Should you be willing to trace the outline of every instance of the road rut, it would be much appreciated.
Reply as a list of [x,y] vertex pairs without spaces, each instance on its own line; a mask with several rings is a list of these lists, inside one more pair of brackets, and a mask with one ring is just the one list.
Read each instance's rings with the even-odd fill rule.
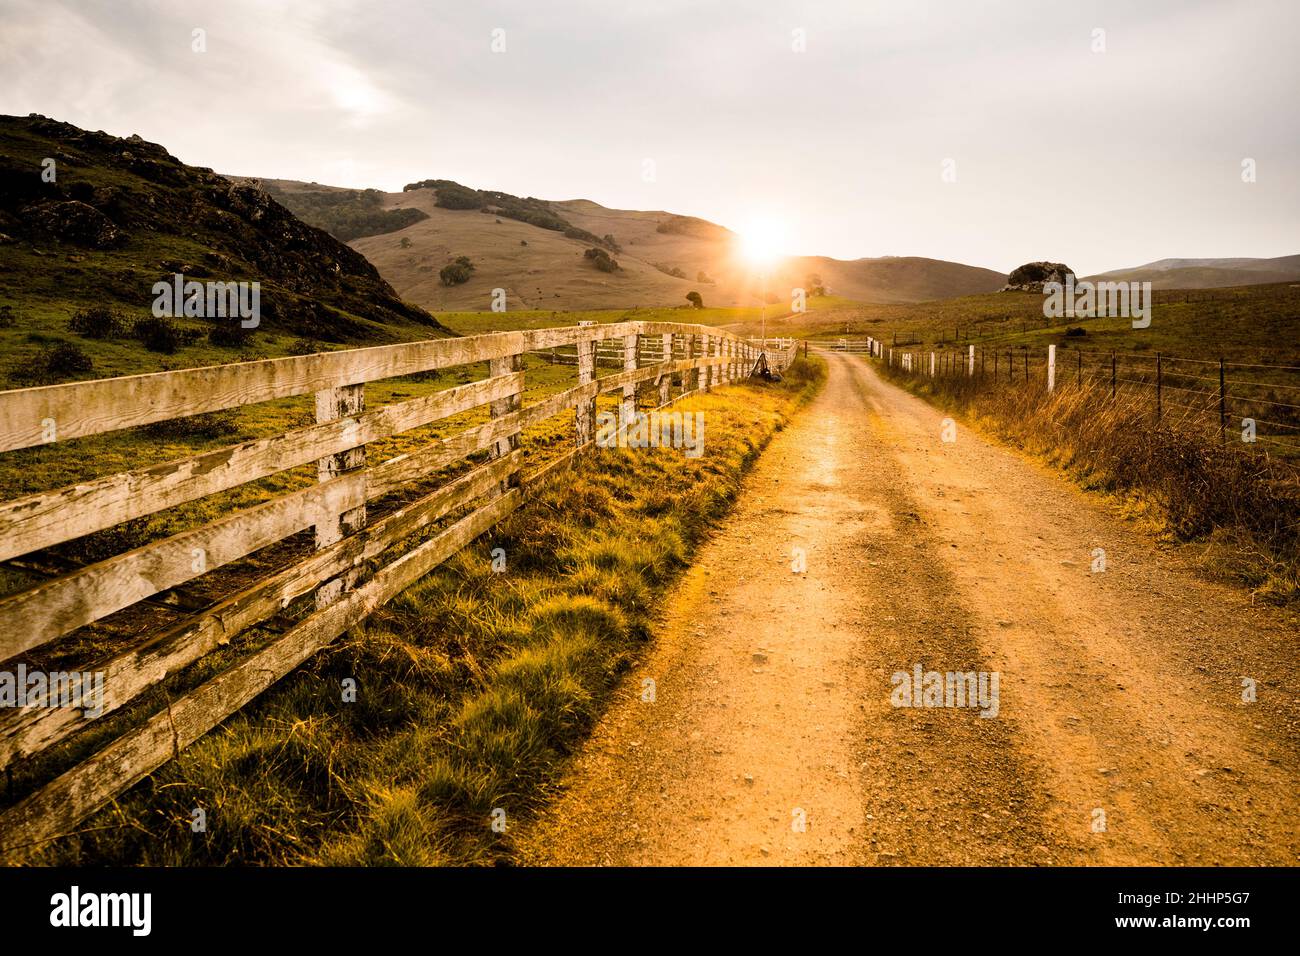
[[[517,858],[527,864],[620,865],[1297,864],[1300,855],[1296,615],[1252,605],[1248,594],[1199,579],[1176,549],[1164,548],[1117,515],[1111,504],[959,424],[953,443],[941,441],[943,413],[884,381],[856,356],[831,355],[828,386],[763,453],[734,510],[678,584],[643,663],[626,682],[546,811],[516,835]],[[989,707],[896,707],[893,674],[923,671],[998,673],[996,717]],[[1243,678],[1255,681],[1257,701],[1242,701]],[[1105,572],[1093,571],[1097,548],[1105,550]],[[654,680],[654,701],[643,701],[646,678]]]

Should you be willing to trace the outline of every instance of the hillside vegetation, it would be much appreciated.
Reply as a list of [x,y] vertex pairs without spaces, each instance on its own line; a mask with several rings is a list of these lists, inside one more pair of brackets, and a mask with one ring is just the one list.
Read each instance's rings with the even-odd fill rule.
[[344,243],[357,238],[395,232],[427,217],[417,209],[389,209],[384,207],[383,193],[374,189],[347,189],[311,184],[307,185],[270,179],[253,181],[306,223],[326,231]]
[[[161,146],[133,137],[122,139],[37,116],[0,118],[0,350],[5,355],[7,386],[150,371],[314,350],[319,343],[375,344],[448,334],[426,310],[406,302],[363,256],[323,231],[305,224],[260,188],[181,163]],[[260,282],[260,325],[245,336],[236,321],[179,318],[150,326],[154,284],[181,272],[188,280]],[[93,306],[117,313],[102,336],[80,334],[68,328],[74,315]],[[152,333],[176,347],[150,351],[145,342]]]
[[[831,340],[872,336],[888,344],[913,342],[928,346],[966,342],[987,347],[1056,345],[1089,349],[1156,352],[1275,365],[1300,365],[1300,283],[1289,283],[1220,289],[1155,291],[1150,327],[1134,330],[1130,318],[1044,318],[1042,294],[1027,292],[994,293],[926,303],[885,305],[839,303],[798,315],[769,316],[769,329],[775,334]],[[1069,329],[1083,330],[1068,336]]]
[[[918,257],[887,257],[846,261],[817,256],[792,256],[779,261],[762,277],[743,256],[735,232],[701,219],[666,212],[611,209],[586,200],[549,201],[466,187],[446,180],[426,180],[384,197],[389,210],[418,210],[428,217],[400,231],[356,239],[353,243],[406,298],[436,312],[488,310],[495,289],[504,290],[509,310],[575,310],[674,307],[694,290],[710,305],[747,308],[765,300],[788,307],[793,287],[806,287],[809,275],[819,275],[828,293],[855,301],[908,302],[997,290],[1006,276],[991,270]],[[446,288],[438,279],[440,269],[460,256],[469,256],[477,269],[473,281]],[[596,245],[616,254],[619,270],[607,272],[593,268],[584,254]]]

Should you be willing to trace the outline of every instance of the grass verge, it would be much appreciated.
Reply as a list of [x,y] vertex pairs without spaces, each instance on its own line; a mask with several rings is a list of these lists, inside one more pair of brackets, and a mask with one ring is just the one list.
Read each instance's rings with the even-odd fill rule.
[[[795,363],[781,384],[747,384],[688,399],[677,407],[706,415],[704,453],[695,459],[672,449],[606,450],[592,454],[486,536],[478,540],[85,824],[78,833],[53,842],[36,858],[40,863],[189,865],[260,864],[416,865],[486,863],[509,858],[511,824],[532,813],[604,708],[609,694],[651,636],[656,613],[696,548],[732,505],[747,471],[769,439],[825,381],[825,364],[816,359]],[[504,552],[505,571],[492,571],[494,549]],[[495,810],[504,811],[505,832],[492,829]]]
[[1222,445],[1217,429],[1209,430],[1196,417],[1171,410],[1155,422],[1149,402],[1128,400],[1122,392],[1112,400],[1108,386],[1064,384],[1049,394],[1041,382],[1008,384],[983,378],[913,376],[879,364],[875,367],[891,381],[949,411],[959,414],[1017,447],[1059,467],[1086,488],[1120,495],[1129,513],[1140,515],[1168,539],[1199,544],[1199,567],[1212,578],[1244,584],[1262,599],[1282,605],[1300,598],[1300,482],[1294,464],[1267,454]]

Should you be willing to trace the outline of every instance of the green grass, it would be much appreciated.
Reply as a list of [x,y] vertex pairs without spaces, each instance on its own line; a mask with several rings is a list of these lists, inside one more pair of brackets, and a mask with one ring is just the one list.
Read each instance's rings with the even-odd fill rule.
[[[697,546],[732,505],[745,472],[771,436],[824,382],[825,365],[816,359],[796,364],[781,384],[748,383],[686,400],[681,409],[706,413],[706,452],[697,459],[669,449],[601,450],[351,632],[68,837],[48,845],[37,859],[42,863],[257,864],[402,864],[485,863],[509,856],[511,827],[534,812],[600,714],[611,690],[651,638],[658,610]],[[244,647],[213,654],[191,670],[213,671]],[[341,681],[355,678],[360,688],[356,703],[342,703]],[[490,551],[500,546],[508,556],[506,573],[491,572]],[[194,834],[189,823],[194,807],[206,810],[207,832]],[[494,808],[505,809],[508,830],[496,834],[489,825]],[[172,695],[198,679],[187,671],[162,690]],[[109,715],[104,733],[129,722],[131,715]]]
[[[592,321],[602,324],[636,321],[697,324],[723,328],[742,335],[758,335],[764,310],[770,323],[789,313],[789,303],[785,301],[767,306],[766,310],[756,307],[715,308],[696,309],[688,306],[672,307],[567,311],[523,310],[503,313],[483,312],[440,312],[437,319],[445,326],[463,335],[519,329],[533,329],[572,325],[580,321]],[[849,300],[832,297],[821,297],[808,300],[809,312],[851,307]],[[780,335],[792,335],[787,330]]]
[[[1155,352],[1256,363],[1300,366],[1300,282],[1237,288],[1155,292],[1150,328],[1134,330],[1128,318],[1044,319],[1042,294],[1023,292],[992,293],[941,301],[899,305],[842,305],[816,311],[804,317],[796,334],[830,341],[847,336],[856,340],[869,335],[886,343],[919,340],[927,349],[941,343],[1003,348],[1020,346],[1043,347],[1049,344],[1087,349]],[[1077,338],[1065,338],[1069,327],[1082,327],[1087,334]]]

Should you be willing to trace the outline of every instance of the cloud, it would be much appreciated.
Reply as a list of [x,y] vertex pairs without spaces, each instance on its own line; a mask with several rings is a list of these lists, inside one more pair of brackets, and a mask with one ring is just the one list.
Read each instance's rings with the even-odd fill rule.
[[[1051,257],[1090,271],[1168,256],[1293,254],[1300,176],[1300,122],[1278,99],[1300,86],[1300,65],[1290,49],[1300,10],[1283,0],[1155,1],[1126,5],[1004,0],[982,4],[722,2],[443,2],[118,0],[110,4],[49,0],[0,0],[0,112],[36,112],[121,135],[139,132],[189,162],[229,172],[388,188],[433,175],[550,199],[584,197],[623,208],[669,209],[737,224],[758,209],[778,212],[803,250],[849,257],[887,253],[929,255],[1005,269],[1027,259]],[[1248,193],[1234,175],[1244,155],[1258,159],[1261,179]],[[942,183],[939,163],[956,159],[957,183]],[[1106,53],[1090,51],[1095,28],[1106,30]],[[195,28],[206,30],[206,53],[190,48]],[[655,183],[640,176],[647,157],[658,165]],[[804,30],[806,53],[793,51],[793,30]],[[493,30],[504,31],[505,53],[492,51]]]

